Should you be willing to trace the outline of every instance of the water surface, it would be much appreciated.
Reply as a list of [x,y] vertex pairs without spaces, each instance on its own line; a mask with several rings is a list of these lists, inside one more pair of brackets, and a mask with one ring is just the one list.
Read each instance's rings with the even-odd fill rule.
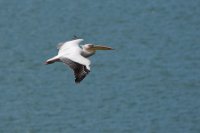
[[[0,133],[65,133],[69,132],[74,133],[134,133],[200,133],[200,97],[200,74],[199,70],[200,48],[200,34],[199,1],[176,0],[160,1],[121,0],[82,1],[62,0],[58,1],[48,0],[28,0],[14,1],[0,0],[0,61],[1,59],[0,68]],[[75,85],[72,71],[60,63],[46,66],[42,63],[47,59],[57,54],[56,44],[60,42],[69,40],[75,35],[84,38],[86,43],[106,44],[116,49],[113,51],[98,52],[92,59],[92,68],[91,72],[80,85]]]

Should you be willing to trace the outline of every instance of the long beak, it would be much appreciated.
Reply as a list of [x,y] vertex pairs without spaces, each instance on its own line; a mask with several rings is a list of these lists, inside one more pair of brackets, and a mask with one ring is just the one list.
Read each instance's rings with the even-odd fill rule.
[[106,46],[99,45],[95,45],[91,48],[94,50],[115,50],[113,48]]

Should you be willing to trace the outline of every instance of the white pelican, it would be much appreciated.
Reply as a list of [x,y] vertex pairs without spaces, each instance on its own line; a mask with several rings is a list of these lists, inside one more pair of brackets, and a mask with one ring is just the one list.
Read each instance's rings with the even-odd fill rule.
[[77,39],[63,43],[58,44],[57,49],[59,49],[58,53],[59,54],[49,59],[44,63],[47,64],[51,64],[55,62],[62,62],[67,65],[72,69],[73,69],[75,77],[75,83],[80,83],[86,76],[90,71],[90,60],[87,58],[95,54],[96,50],[112,50],[112,48],[110,47],[98,45],[88,44],[82,45],[81,47],[79,46],[83,39]]

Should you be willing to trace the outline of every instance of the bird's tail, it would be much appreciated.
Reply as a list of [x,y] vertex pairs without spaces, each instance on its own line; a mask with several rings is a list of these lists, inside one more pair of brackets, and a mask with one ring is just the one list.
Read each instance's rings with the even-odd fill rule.
[[49,59],[45,62],[46,65],[51,64],[55,62],[60,62],[60,60],[58,56],[55,56]]

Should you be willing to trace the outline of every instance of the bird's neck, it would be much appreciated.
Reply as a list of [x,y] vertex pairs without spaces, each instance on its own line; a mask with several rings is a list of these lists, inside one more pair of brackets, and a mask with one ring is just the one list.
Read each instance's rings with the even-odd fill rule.
[[95,54],[95,51],[94,50],[90,50],[86,49],[83,48],[82,52],[81,53],[82,56],[86,57],[86,58],[91,56]]

